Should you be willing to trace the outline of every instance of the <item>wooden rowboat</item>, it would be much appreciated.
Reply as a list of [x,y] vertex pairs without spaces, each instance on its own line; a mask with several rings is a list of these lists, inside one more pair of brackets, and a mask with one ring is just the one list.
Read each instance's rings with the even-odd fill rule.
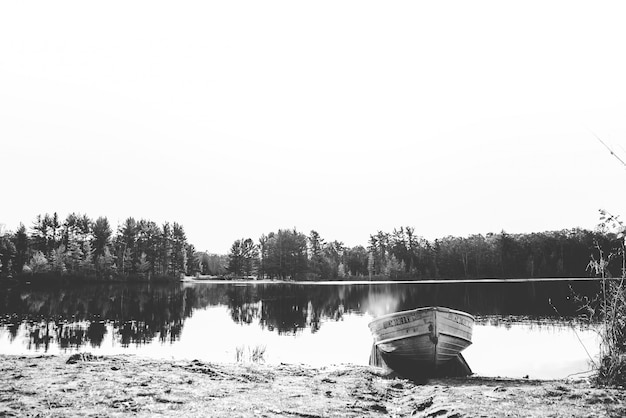
[[464,312],[442,307],[426,307],[384,315],[373,320],[369,325],[371,331],[374,337],[374,343],[377,349],[396,362],[410,362],[424,369],[436,369],[458,356],[460,352],[471,344],[472,330],[474,323],[474,316]]

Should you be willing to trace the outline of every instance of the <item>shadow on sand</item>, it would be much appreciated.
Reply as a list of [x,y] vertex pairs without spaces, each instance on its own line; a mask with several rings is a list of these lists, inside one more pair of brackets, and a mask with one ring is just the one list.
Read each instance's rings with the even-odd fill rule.
[[405,360],[385,353],[378,349],[376,345],[372,343],[372,347],[369,360],[369,365],[382,368],[389,372],[394,372],[404,378],[418,382],[422,381],[429,378],[454,377],[466,377],[473,374],[470,367],[464,358],[460,353],[453,359],[438,367],[434,367],[434,365]]

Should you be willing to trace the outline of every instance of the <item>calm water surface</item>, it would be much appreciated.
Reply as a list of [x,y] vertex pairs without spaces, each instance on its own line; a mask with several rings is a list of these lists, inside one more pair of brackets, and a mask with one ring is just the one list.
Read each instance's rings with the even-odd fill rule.
[[472,345],[463,353],[474,373],[487,376],[558,378],[590,369],[590,358],[597,357],[599,341],[596,331],[571,320],[577,312],[571,294],[592,295],[599,290],[599,283],[590,281],[544,281],[513,283],[391,283],[365,284],[205,283],[166,285],[93,285],[68,288],[51,288],[28,286],[1,291],[0,296],[0,354],[69,354],[85,350],[97,355],[125,353],[156,358],[195,359],[216,362],[235,362],[238,353],[248,359],[255,348],[264,348],[264,361],[268,363],[301,363],[319,366],[341,363],[368,364],[372,340],[367,324],[374,316],[417,307],[437,305],[463,310],[477,316]]

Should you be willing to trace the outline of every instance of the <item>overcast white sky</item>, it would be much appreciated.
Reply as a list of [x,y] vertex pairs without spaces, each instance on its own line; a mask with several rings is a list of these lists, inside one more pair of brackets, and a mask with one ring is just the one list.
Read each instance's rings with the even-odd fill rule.
[[625,169],[590,133],[595,132],[616,151],[626,156],[626,5],[622,2],[527,1],[521,2],[375,2],[363,1],[87,2],[0,2],[0,222],[14,230],[20,221],[30,226],[37,214],[78,212],[108,217],[114,227],[129,216],[182,223],[196,248],[224,254],[235,239],[293,227],[306,233],[315,228],[326,240],[338,239],[351,246],[366,243],[370,234],[409,224],[427,238],[493,232],[531,232],[597,225],[599,208],[626,214]]

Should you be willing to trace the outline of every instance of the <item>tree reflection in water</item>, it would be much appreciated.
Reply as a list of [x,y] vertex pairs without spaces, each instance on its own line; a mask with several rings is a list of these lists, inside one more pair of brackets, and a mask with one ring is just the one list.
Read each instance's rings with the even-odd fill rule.
[[28,349],[47,350],[53,340],[61,348],[79,348],[87,344],[96,347],[101,345],[107,332],[107,325],[112,326],[116,338],[122,346],[145,344],[157,339],[162,342],[173,342],[179,338],[185,318],[190,316],[193,308],[185,302],[189,292],[179,286],[121,285],[84,286],[67,289],[38,287],[9,290],[0,309],[4,319],[0,320],[0,326],[10,332],[14,340],[21,326],[25,327],[28,338]]
[[571,300],[572,289],[578,294],[591,296],[599,290],[599,283],[594,281],[549,281],[544,282],[487,283],[429,283],[341,284],[331,285],[287,283],[251,284],[247,285],[228,283],[200,283],[193,285],[114,284],[110,285],[91,285],[69,288],[26,287],[10,289],[0,298],[0,335],[5,334],[12,343],[23,328],[28,350],[48,350],[53,343],[62,349],[78,349],[85,346],[100,347],[109,329],[113,333],[112,337],[123,346],[146,344],[152,342],[171,343],[179,340],[186,319],[195,311],[217,306],[227,306],[233,321],[239,324],[251,324],[280,334],[295,335],[305,330],[316,333],[325,321],[341,321],[346,313],[377,315],[424,306],[438,305],[466,311],[477,316],[480,321],[507,326],[513,318],[556,318],[558,313],[566,318],[576,315],[576,307]]

